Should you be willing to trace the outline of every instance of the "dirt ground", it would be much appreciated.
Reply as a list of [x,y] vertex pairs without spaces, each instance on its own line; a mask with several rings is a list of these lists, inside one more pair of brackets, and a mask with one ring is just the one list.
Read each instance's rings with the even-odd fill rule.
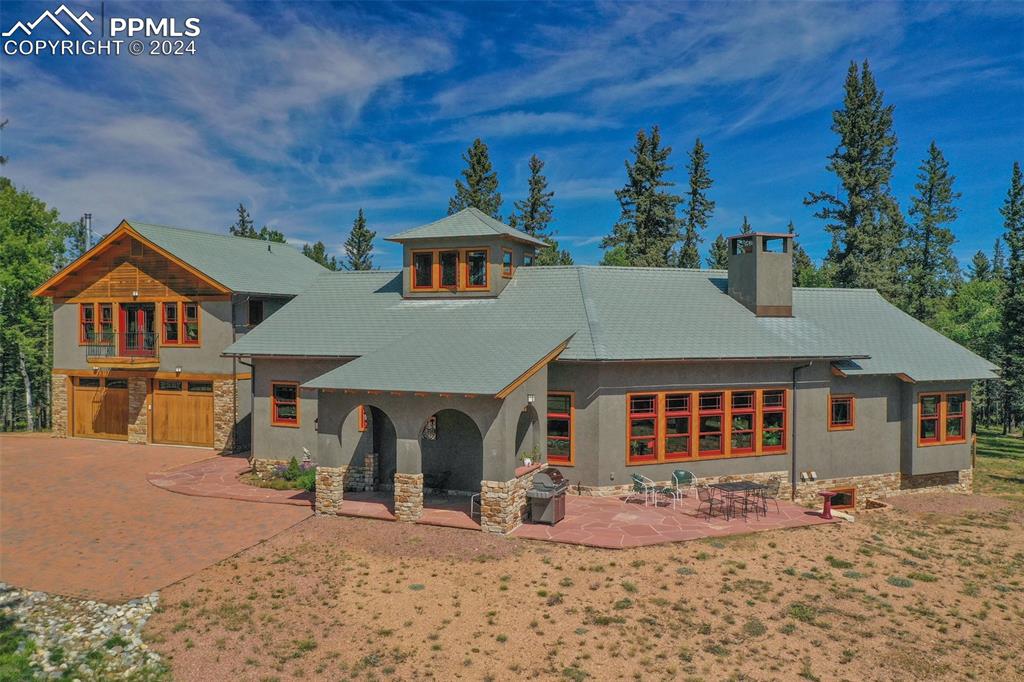
[[360,679],[513,680],[535,678],[597,679],[870,680],[1024,679],[1024,521],[1019,500],[927,494],[902,498],[892,509],[858,515],[856,522],[620,551],[495,538],[478,532],[347,518],[315,518],[163,591],[161,612],[151,618],[145,635],[167,658],[176,679]]

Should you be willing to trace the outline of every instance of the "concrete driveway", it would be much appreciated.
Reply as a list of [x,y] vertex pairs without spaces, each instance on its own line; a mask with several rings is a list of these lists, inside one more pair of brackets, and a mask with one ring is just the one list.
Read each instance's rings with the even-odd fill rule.
[[105,601],[121,601],[162,588],[288,528],[311,515],[308,507],[186,496],[161,489],[147,482],[147,473],[166,470],[213,456],[209,449],[133,444],[83,439],[55,439],[45,435],[0,435],[0,581],[24,588]]

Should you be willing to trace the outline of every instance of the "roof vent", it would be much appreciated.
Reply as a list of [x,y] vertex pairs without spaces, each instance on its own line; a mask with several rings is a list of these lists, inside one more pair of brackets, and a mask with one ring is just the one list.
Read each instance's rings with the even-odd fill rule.
[[792,317],[792,233],[764,233],[754,232],[729,237],[728,291],[730,295],[758,316],[771,317]]

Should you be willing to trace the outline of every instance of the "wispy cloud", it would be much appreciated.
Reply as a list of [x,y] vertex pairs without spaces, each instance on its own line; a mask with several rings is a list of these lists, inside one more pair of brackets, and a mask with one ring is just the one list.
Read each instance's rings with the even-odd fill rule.
[[618,125],[612,119],[602,116],[595,116],[563,111],[536,112],[522,111],[510,111],[486,116],[475,116],[465,119],[438,136],[438,141],[464,140],[480,137],[491,139],[505,137],[534,136],[544,136],[562,133],[578,133],[616,127]]

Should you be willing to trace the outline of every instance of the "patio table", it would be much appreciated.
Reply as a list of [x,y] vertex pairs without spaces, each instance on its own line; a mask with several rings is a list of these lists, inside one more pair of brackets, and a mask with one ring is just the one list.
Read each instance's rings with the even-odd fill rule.
[[[740,496],[747,497],[751,494],[755,494],[766,488],[766,485],[752,481],[746,480],[740,480],[738,481],[731,481],[709,484],[709,487],[719,490],[727,497],[732,498]],[[746,520],[746,505],[744,505],[744,517]],[[731,510],[733,505],[729,504],[726,510]]]

